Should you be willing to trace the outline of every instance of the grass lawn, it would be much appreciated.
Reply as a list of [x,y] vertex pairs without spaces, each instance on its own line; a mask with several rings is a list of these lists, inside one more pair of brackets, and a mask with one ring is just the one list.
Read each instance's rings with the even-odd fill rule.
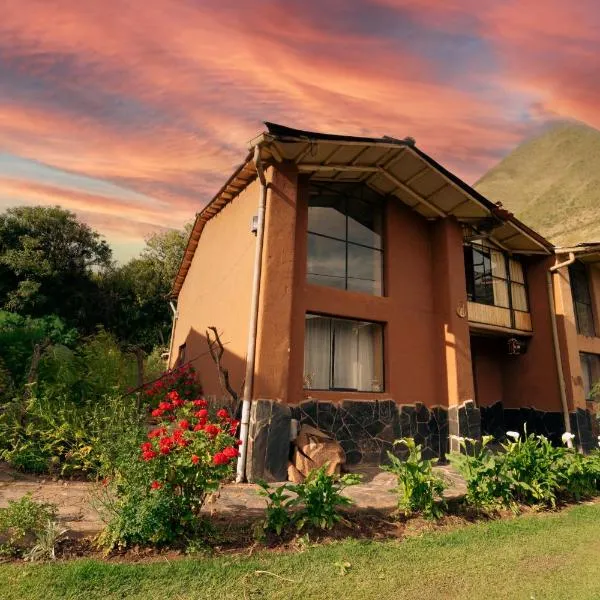
[[[148,600],[235,599],[337,599],[347,600],[388,599],[522,599],[600,599],[600,503],[575,506],[559,513],[535,515],[468,526],[451,532],[434,532],[402,541],[367,542],[349,541],[309,548],[303,552],[284,554],[262,552],[251,557],[222,557],[202,559],[186,559],[139,564],[122,564],[89,560],[78,560],[55,564],[31,565],[18,564],[0,565],[0,598],[6,600],[67,599],[104,600],[127,598]],[[344,574],[339,565],[343,563],[350,563]]]

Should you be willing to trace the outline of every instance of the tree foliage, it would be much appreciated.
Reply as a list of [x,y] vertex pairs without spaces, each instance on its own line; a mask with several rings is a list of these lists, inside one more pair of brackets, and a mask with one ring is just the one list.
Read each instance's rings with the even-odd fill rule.
[[79,221],[73,213],[59,207],[28,206],[10,208],[0,215],[0,308],[33,317],[39,317],[50,314],[58,315],[69,324],[88,330],[94,321],[94,300],[98,291],[93,271],[109,267],[111,260],[111,250],[106,241],[86,224]]

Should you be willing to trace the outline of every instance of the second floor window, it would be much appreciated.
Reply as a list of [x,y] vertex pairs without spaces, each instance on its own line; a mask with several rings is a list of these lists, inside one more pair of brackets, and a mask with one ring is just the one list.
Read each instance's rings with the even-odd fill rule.
[[525,312],[529,310],[523,266],[517,258],[508,256],[503,252],[492,247],[481,244],[473,243],[464,246],[464,259],[468,301]]
[[383,204],[381,198],[364,184],[352,184],[337,182],[311,183],[308,216],[307,282],[315,284],[374,295],[383,295],[382,275],[383,253],[382,237],[383,221]]
[[569,266],[569,272],[576,323],[578,333],[587,336],[595,336],[595,329],[592,300],[589,287],[588,273],[584,264],[580,262],[576,262]]

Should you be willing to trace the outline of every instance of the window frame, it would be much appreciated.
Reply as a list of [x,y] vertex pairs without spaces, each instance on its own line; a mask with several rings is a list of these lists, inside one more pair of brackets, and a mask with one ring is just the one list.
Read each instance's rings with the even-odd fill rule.
[[[530,303],[525,264],[519,257],[511,256],[506,252],[497,248],[474,242],[464,242],[463,247],[464,263],[468,301],[510,310],[512,327],[514,327],[514,312],[530,313]],[[486,302],[476,295],[475,275],[473,255],[474,251],[487,256],[490,264],[489,271],[486,275],[490,282],[486,284],[490,289],[492,303]],[[496,303],[496,299],[493,286],[495,281],[502,282],[506,290],[508,302],[508,306]],[[492,251],[497,252],[503,256],[505,277],[494,274],[491,256]],[[515,303],[513,299],[513,285],[523,288],[527,308],[526,310],[515,308]],[[523,282],[511,278],[511,260],[519,263],[523,274]],[[467,258],[468,251],[471,257],[468,262]],[[468,265],[470,269],[466,270]]]
[[[597,396],[591,395],[591,391],[596,384],[600,382],[600,355],[588,352],[579,352],[582,373],[584,392],[586,401],[591,401],[595,400]],[[598,373],[598,377],[593,380],[593,374],[594,370]],[[590,389],[590,394],[585,394],[586,387]]]
[[[588,337],[596,337],[597,331],[596,316],[594,312],[594,303],[591,291],[590,283],[589,272],[585,264],[578,260],[569,266],[569,275],[571,292],[577,332],[579,334]],[[588,314],[589,322],[592,327],[588,330],[584,330],[579,306],[584,306]],[[579,285],[583,284],[585,288],[587,299],[577,298],[576,289],[581,289],[576,286],[574,280],[578,277],[580,278]]]
[[[304,352],[306,352],[306,325],[309,316],[328,320],[330,341],[329,348],[329,361],[330,361],[328,378],[329,382],[329,387],[325,388],[319,387],[306,387],[306,375],[305,377],[306,362],[304,358],[303,371],[303,390],[313,392],[344,392],[372,394],[386,393],[386,362],[385,358],[386,348],[386,324],[379,321],[373,321],[356,318],[342,317],[329,314],[314,312],[306,312],[304,322],[305,322],[304,337]],[[381,384],[379,390],[366,390],[349,387],[335,387],[335,356],[334,321],[346,321],[352,323],[359,323],[378,326],[381,342],[380,352],[381,356],[380,373],[381,371]]]
[[[310,215],[311,201],[314,190],[320,191],[324,189],[328,192],[339,196],[345,205],[343,214],[345,223],[344,239],[310,230],[310,216],[307,221],[306,282],[313,285],[379,297],[386,297],[386,279],[385,275],[386,253],[386,241],[385,237],[387,214],[387,203],[385,198],[369,188],[363,183],[355,185],[352,190],[336,189],[336,184],[351,186],[348,182],[326,181],[309,181],[307,193],[307,213]],[[311,236],[334,241],[344,244],[344,287],[341,288],[311,281],[309,276],[327,277],[327,274],[311,273],[308,267],[310,242]],[[347,203],[349,199],[357,200],[378,209],[381,221],[380,248],[349,240],[349,223],[350,217]],[[379,254],[380,267],[379,281],[358,278],[350,276],[348,258],[350,246],[365,249]],[[379,292],[349,289],[348,284],[349,280],[373,282],[374,286],[379,284]],[[366,199],[356,195],[357,189],[359,193],[366,187],[372,194],[373,199]]]

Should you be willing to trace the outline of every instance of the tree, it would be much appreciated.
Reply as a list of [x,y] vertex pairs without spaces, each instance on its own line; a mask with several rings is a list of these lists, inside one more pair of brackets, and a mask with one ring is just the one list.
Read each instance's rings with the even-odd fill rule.
[[59,315],[69,324],[84,330],[90,330],[95,324],[95,308],[98,290],[94,272],[108,267],[111,262],[111,249],[98,233],[77,219],[74,213],[58,207],[33,206],[8,208],[0,217],[0,308],[35,317],[51,314]]
[[171,230],[154,234],[147,238],[146,245],[139,258],[134,258],[123,265],[107,270],[101,278],[105,316],[103,320],[107,328],[115,334],[132,352],[141,349],[148,353],[157,344],[165,345],[168,339],[171,325],[171,313],[168,303],[168,296],[181,261],[191,227],[191,223],[182,230]]

